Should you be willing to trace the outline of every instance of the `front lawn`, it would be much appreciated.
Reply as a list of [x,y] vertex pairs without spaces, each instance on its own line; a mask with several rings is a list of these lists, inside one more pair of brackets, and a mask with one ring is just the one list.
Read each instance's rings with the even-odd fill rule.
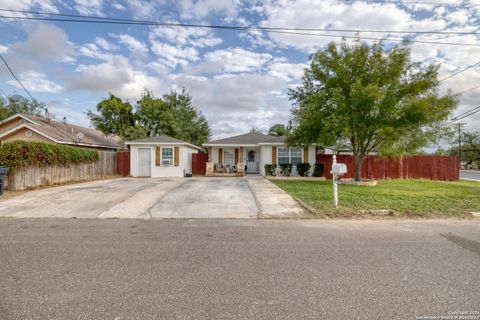
[[391,210],[397,212],[402,216],[415,217],[470,217],[472,211],[480,211],[480,182],[463,180],[450,182],[422,180],[379,180],[378,185],[374,187],[342,185],[338,185],[339,193],[339,208],[334,208],[332,204],[332,181],[299,181],[277,180],[272,182],[315,211],[320,215],[331,216],[356,216],[369,215],[368,210]]

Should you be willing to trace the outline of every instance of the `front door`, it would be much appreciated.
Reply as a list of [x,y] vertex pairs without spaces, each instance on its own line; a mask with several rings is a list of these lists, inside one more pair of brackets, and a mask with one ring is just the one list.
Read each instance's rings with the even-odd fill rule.
[[138,176],[143,177],[150,177],[151,175],[151,149],[149,148],[139,148],[138,151]]
[[247,154],[247,173],[257,173],[257,167],[256,156],[256,152],[253,150],[249,150]]

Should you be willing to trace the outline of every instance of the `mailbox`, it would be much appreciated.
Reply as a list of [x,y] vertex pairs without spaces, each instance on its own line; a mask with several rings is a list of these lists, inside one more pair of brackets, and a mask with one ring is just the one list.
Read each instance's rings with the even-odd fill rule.
[[347,168],[346,164],[342,163],[336,163],[332,165],[332,174],[341,175],[346,174],[347,172]]

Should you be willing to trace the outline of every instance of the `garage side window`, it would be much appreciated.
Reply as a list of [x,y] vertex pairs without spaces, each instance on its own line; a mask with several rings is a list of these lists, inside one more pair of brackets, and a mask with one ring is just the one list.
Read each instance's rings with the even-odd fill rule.
[[173,147],[162,147],[161,154],[161,160],[162,166],[169,166],[173,165]]

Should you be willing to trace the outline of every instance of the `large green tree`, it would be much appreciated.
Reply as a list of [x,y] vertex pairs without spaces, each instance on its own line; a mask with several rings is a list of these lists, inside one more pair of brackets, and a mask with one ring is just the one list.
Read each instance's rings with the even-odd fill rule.
[[286,126],[283,124],[273,124],[275,125],[271,126],[268,132],[268,135],[275,136],[285,136],[286,134]]
[[171,135],[179,139],[187,141],[195,145],[200,145],[208,141],[211,135],[211,130],[208,122],[205,117],[197,108],[192,105],[192,97],[183,89],[181,93],[173,91],[163,96],[163,101],[171,108],[172,112],[173,124],[172,126],[174,130],[172,131]]
[[96,108],[98,113],[90,111],[86,112],[89,118],[91,123],[96,129],[101,131],[107,135],[117,135],[123,140],[130,138],[129,133],[135,125],[136,116],[133,107],[129,102],[125,102],[120,98],[110,93],[109,99],[105,99],[98,103]]
[[466,161],[470,164],[476,161],[480,167],[480,132],[464,132],[462,135],[462,145],[463,143],[462,152],[462,160]]
[[439,96],[438,65],[425,65],[410,61],[410,49],[404,44],[386,49],[381,42],[370,44],[359,42],[352,44],[343,41],[339,43],[332,42],[324,49],[312,55],[309,67],[305,70],[301,85],[289,92],[290,97],[294,103],[292,110],[294,125],[293,132],[287,136],[290,144],[306,144],[314,142],[325,145],[348,144],[355,157],[355,179],[360,180],[363,161],[370,152],[375,151],[385,154],[399,155],[412,152],[424,146],[435,137],[443,122],[456,107],[456,98],[450,92],[443,96]]
[[102,101],[97,105],[97,112],[89,111],[87,114],[93,126],[106,134],[114,134],[119,136],[124,140],[131,140],[148,136],[156,136],[164,134],[189,142],[196,145],[200,145],[208,140],[211,134],[210,128],[206,119],[199,110],[192,105],[192,99],[184,90],[180,93],[173,91],[160,98],[155,97],[150,90],[145,90],[141,97],[137,102],[135,109],[129,102],[124,102],[119,98],[113,95],[109,98]]
[[43,110],[45,109],[45,104],[37,102],[20,95],[10,95],[4,99],[0,99],[0,120],[2,120],[17,113],[20,113],[32,115],[41,115]]

